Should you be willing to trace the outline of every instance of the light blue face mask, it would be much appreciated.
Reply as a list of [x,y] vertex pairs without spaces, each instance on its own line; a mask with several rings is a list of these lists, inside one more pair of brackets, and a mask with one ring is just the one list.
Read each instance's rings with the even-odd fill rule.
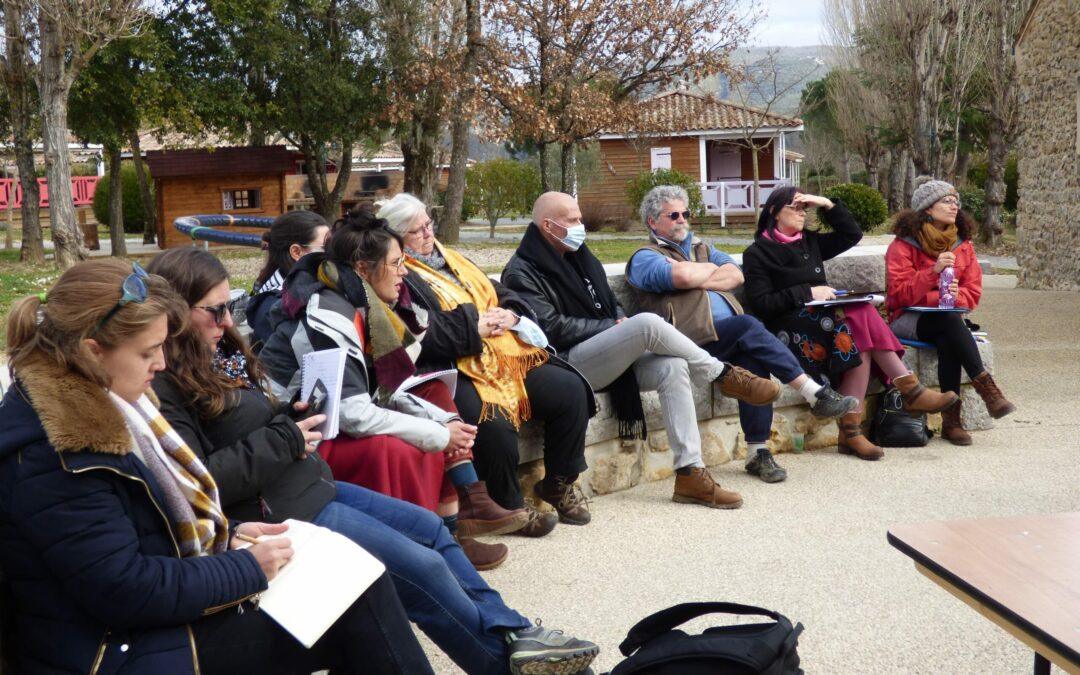
[[547,347],[549,343],[547,337],[543,331],[536,323],[525,317],[519,317],[518,323],[510,329],[518,333],[518,337],[524,342],[528,344],[542,349]]
[[562,225],[561,223],[555,223],[567,230],[567,235],[559,240],[572,251],[577,251],[585,241],[586,236],[586,232],[584,224],[579,224],[571,226]]

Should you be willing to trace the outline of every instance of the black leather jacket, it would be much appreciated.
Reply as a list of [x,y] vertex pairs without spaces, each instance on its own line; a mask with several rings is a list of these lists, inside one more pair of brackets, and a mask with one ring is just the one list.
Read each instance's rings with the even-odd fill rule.
[[[501,276],[502,283],[519,294],[532,308],[536,315],[538,323],[545,332],[552,346],[563,353],[576,345],[614,326],[617,320],[573,316],[567,313],[565,306],[554,289],[532,263],[515,253],[505,267]],[[621,306],[617,309],[619,318],[626,315]],[[593,283],[607,283],[606,278]]]

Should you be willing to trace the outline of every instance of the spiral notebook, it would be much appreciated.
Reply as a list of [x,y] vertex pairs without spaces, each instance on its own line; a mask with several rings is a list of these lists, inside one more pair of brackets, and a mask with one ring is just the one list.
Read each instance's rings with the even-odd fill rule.
[[342,384],[347,354],[342,347],[310,352],[302,357],[300,401],[310,401],[313,391],[318,389],[319,395],[327,397],[323,411],[326,416],[326,421],[316,429],[321,432],[323,440],[334,439],[338,435],[339,421],[339,411],[342,392]]

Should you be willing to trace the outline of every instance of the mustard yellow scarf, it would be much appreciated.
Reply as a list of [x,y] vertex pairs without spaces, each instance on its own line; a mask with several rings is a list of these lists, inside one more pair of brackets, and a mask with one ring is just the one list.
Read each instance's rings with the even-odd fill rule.
[[[457,369],[473,382],[483,403],[480,422],[491,420],[499,412],[517,427],[532,415],[524,383],[527,372],[549,360],[547,351],[522,343],[512,330],[501,335],[482,338],[483,348],[481,355],[463,357],[457,360]],[[442,309],[449,311],[464,303],[473,303],[481,315],[488,310],[498,306],[498,299],[493,285],[483,272],[465,257],[436,243],[450,270],[462,284],[457,285],[427,265],[411,256],[407,257],[406,264],[410,271],[417,274],[428,283],[438,298]]]
[[942,252],[950,250],[955,246],[958,238],[958,231],[955,222],[944,229],[940,229],[931,222],[926,222],[916,234],[916,238],[922,248],[927,254],[936,259]]

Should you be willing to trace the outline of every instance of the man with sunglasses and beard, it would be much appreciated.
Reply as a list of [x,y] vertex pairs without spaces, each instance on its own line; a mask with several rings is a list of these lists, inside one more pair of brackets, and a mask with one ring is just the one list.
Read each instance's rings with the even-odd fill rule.
[[502,275],[502,283],[519,294],[531,306],[552,347],[584,376],[594,389],[609,393],[621,438],[644,438],[647,432],[640,395],[641,390],[657,390],[666,429],[674,452],[677,474],[672,501],[699,505],[730,510],[742,506],[741,495],[718,486],[703,462],[692,383],[703,385],[719,380],[722,393],[758,405],[768,404],[777,397],[780,388],[768,378],[760,378],[715,358],[654,313],[627,317],[608,283],[603,266],[584,243],[585,230],[576,200],[565,193],[547,192],[534,203],[533,220]]
[[[823,418],[838,417],[858,406],[857,398],[841,395],[828,386],[819,384],[804,372],[791,352],[757,318],[746,315],[732,291],[743,284],[743,273],[732,257],[696,237],[690,229],[689,197],[685,189],[677,186],[656,186],[646,194],[640,207],[641,222],[649,228],[650,242],[631,255],[626,267],[626,280],[635,298],[638,311],[658,314],[715,357],[729,361],[766,380],[773,375],[803,396],[815,416]],[[766,443],[771,431],[773,412],[771,403],[741,399],[739,405],[740,424],[747,444],[746,471],[769,484],[786,480],[786,471],[777,464]]]

